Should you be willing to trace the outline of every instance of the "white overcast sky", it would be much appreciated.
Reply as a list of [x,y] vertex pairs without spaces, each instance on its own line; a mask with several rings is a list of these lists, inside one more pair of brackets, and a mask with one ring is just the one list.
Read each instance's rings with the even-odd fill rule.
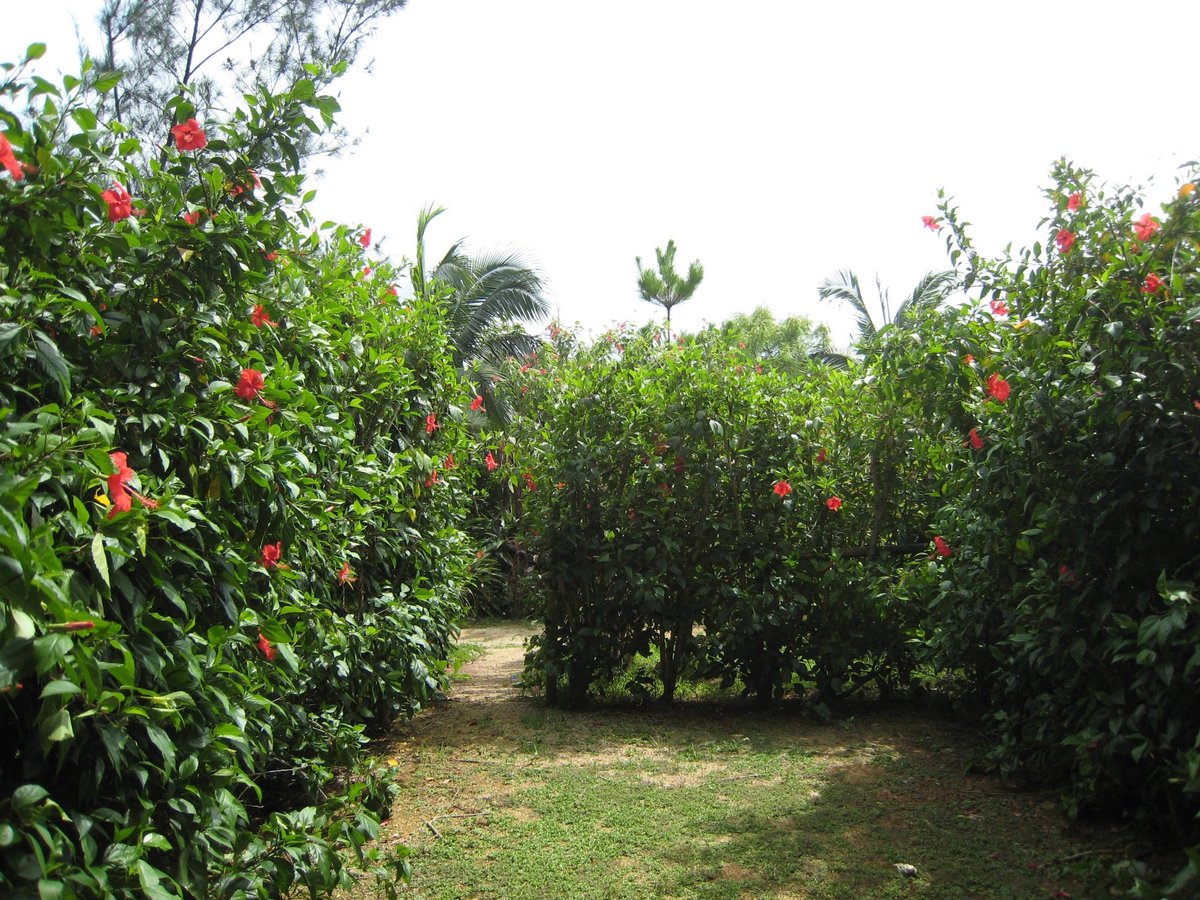
[[[394,259],[412,251],[417,211],[431,203],[448,208],[428,233],[432,255],[464,235],[470,248],[516,250],[541,270],[561,319],[599,329],[617,320],[648,321],[661,311],[637,300],[635,256],[652,261],[655,249],[675,239],[680,265],[700,259],[707,275],[695,298],[674,311],[676,325],[690,330],[765,303],[779,316],[797,314],[832,323],[839,342],[848,336],[847,320],[816,299],[819,281],[846,267],[903,297],[923,272],[945,266],[944,240],[922,228],[920,215],[933,213],[939,186],[957,199],[984,253],[1031,243],[1046,207],[1042,193],[1052,161],[1064,154],[1107,181],[1143,183],[1157,176],[1152,199],[1166,198],[1180,163],[1200,157],[1194,2],[1043,0],[825,3],[693,0],[413,0],[372,38],[363,57],[375,60],[369,74],[357,70],[334,86],[345,109],[340,121],[363,138],[356,150],[327,164],[316,207],[319,216],[371,226]],[[98,0],[6,1],[0,59],[11,60],[33,39],[52,44],[48,67],[73,67],[73,17],[89,35]]]

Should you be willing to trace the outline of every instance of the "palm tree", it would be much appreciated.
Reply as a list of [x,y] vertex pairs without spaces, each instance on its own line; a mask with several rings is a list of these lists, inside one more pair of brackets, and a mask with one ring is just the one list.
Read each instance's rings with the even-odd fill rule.
[[826,278],[818,288],[819,299],[839,302],[849,307],[855,318],[858,334],[855,342],[869,351],[882,329],[887,326],[906,327],[922,312],[936,307],[945,300],[954,285],[955,275],[951,271],[929,272],[921,278],[912,292],[892,311],[889,293],[876,278],[876,290],[882,323],[877,325],[875,318],[863,295],[858,278],[852,271],[838,271],[835,278]]
[[641,299],[662,306],[666,311],[668,336],[670,340],[671,309],[675,306],[691,298],[705,275],[700,261],[692,261],[686,278],[681,278],[675,269],[674,260],[676,249],[673,240],[669,240],[665,251],[656,247],[657,270],[643,269],[641,257],[635,257],[639,272],[638,287]]
[[416,257],[410,272],[415,296],[426,297],[440,290],[445,302],[445,325],[454,349],[453,362],[474,384],[494,419],[499,422],[506,421],[510,412],[507,404],[493,392],[493,377],[507,357],[521,357],[538,351],[543,343],[513,322],[520,319],[539,320],[549,314],[550,306],[543,294],[543,285],[539,274],[517,255],[492,253],[470,256],[463,251],[463,240],[456,241],[431,271],[427,271],[425,237],[427,226],[445,209],[429,207],[420,213],[418,219]]

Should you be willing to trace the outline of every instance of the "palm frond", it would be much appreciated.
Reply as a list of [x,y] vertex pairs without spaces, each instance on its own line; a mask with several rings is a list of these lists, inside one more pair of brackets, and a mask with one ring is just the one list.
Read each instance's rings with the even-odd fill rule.
[[893,320],[898,325],[904,325],[913,317],[922,312],[935,308],[945,300],[955,285],[956,276],[953,271],[928,272],[921,278],[912,292],[898,308]]
[[837,302],[849,307],[854,317],[860,340],[869,341],[876,335],[877,328],[870,312],[865,303],[857,276],[848,269],[836,273],[835,277],[825,279],[818,287],[818,295],[821,300]]

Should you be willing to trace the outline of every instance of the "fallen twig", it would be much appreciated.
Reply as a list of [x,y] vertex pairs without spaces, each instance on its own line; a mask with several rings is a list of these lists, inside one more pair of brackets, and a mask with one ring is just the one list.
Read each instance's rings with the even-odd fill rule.
[[1078,852],[1055,860],[1058,864],[1066,863],[1093,856],[1125,854],[1127,851],[1118,848],[1102,848]]
[[448,814],[436,816],[424,822],[424,825],[429,828],[434,837],[438,838],[442,837],[440,831],[434,826],[433,822],[449,819],[469,818],[487,816],[491,814],[490,809],[485,811],[473,813]]

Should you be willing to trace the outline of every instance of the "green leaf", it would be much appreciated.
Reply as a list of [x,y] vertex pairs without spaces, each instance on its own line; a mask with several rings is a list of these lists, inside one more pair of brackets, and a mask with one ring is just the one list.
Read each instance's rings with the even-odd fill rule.
[[91,543],[91,552],[92,558],[97,570],[105,584],[111,592],[111,583],[107,558],[104,548],[104,543],[103,536],[100,532],[96,532]]
[[47,48],[45,43],[39,42],[28,44],[25,55],[25,62],[30,62],[40,59],[45,53]]
[[49,792],[39,784],[27,784],[19,787],[12,793],[11,804],[14,811],[20,813],[49,796]]
[[60,709],[46,718],[40,725],[39,729],[44,741],[50,743],[56,743],[72,739],[74,735],[72,722],[70,714],[67,709]]
[[104,74],[97,77],[93,84],[93,88],[100,93],[106,93],[112,90],[120,81],[122,77],[122,73],[118,71],[113,71]]
[[175,900],[176,895],[162,887],[160,880],[168,876],[152,866],[144,860],[139,859],[136,864],[143,895],[154,900]]
[[23,331],[23,327],[19,324],[14,322],[4,322],[0,324],[0,353],[7,352],[9,347]]
[[35,670],[38,675],[43,675],[60,666],[62,662],[71,651],[73,646],[71,639],[65,634],[55,633],[42,636],[33,641],[33,648],[35,663]]
[[54,696],[78,694],[82,692],[80,687],[72,681],[59,679],[50,682],[41,690],[40,698],[43,699]]

